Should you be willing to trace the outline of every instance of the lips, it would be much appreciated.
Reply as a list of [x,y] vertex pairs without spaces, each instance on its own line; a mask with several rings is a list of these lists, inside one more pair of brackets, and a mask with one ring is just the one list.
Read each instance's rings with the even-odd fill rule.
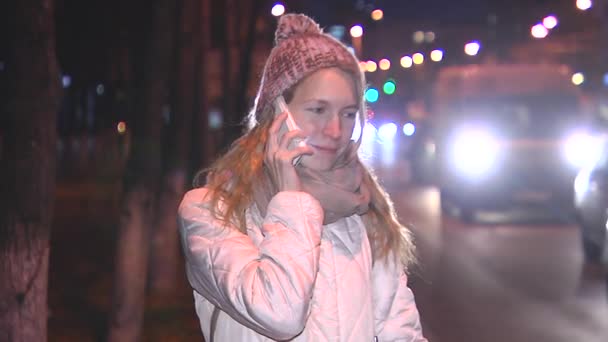
[[311,145],[313,148],[321,152],[325,153],[329,153],[333,154],[337,153],[338,149],[337,147],[326,146],[312,145]]

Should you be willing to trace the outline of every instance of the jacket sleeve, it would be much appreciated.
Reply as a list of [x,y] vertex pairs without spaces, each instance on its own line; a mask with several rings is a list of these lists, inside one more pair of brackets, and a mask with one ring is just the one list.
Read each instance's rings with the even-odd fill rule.
[[406,273],[399,267],[397,262],[385,262],[379,261],[374,264],[373,274],[374,276],[374,290],[376,333],[379,341],[422,342],[427,342],[427,339],[423,336],[419,313],[415,301],[413,293],[406,283],[408,279]]
[[234,227],[214,218],[204,200],[208,189],[194,189],[186,194],[178,210],[178,220],[183,250],[185,254],[187,275],[192,288],[242,324],[274,339],[282,340],[292,338],[302,331],[309,312],[309,306],[318,269],[323,213],[321,206],[315,198],[305,192],[280,192],[273,197],[268,206],[261,230],[263,238],[258,247],[248,236]]

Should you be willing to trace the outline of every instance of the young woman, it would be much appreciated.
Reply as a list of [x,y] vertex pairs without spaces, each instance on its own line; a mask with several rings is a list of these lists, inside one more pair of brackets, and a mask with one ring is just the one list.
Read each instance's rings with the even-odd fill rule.
[[[247,131],[208,171],[207,184],[186,193],[179,209],[179,220],[188,278],[193,289],[196,309],[206,341],[426,341],[422,334],[419,315],[412,292],[408,287],[406,271],[414,260],[414,247],[408,230],[398,222],[390,198],[360,161],[357,152],[361,137],[352,137],[356,125],[364,126],[366,109],[363,97],[365,81],[356,58],[343,44],[323,32],[313,20],[303,15],[288,14],[279,20],[274,47],[267,61]],[[286,121],[290,114],[298,127],[288,131]],[[285,100],[287,108],[276,105],[281,98]],[[297,139],[306,141],[304,145],[293,144]]]

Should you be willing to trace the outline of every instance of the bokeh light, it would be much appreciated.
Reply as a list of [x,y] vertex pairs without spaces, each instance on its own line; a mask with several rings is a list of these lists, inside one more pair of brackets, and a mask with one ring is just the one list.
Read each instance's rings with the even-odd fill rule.
[[379,68],[382,70],[386,70],[390,69],[391,64],[389,60],[387,59],[383,59],[379,61]]
[[584,83],[585,79],[584,74],[580,72],[578,72],[573,74],[571,79],[573,84],[578,85],[580,85]]
[[383,18],[383,11],[380,9],[375,9],[375,10],[371,12],[371,16],[372,20],[377,21],[382,20]]
[[351,27],[350,32],[350,33],[353,38],[357,38],[362,36],[363,34],[363,27],[360,25],[355,25]]
[[480,50],[481,46],[481,44],[477,41],[472,41],[465,44],[464,51],[467,55],[472,56],[474,56],[478,54]]
[[413,63],[412,57],[408,56],[404,56],[400,59],[400,63],[403,68],[408,68],[412,67]]
[[531,35],[535,38],[540,39],[544,38],[548,35],[549,31],[548,30],[544,25],[539,23],[539,24],[534,25],[531,29]]
[[433,50],[430,54],[430,57],[432,61],[437,62],[441,61],[443,58],[443,51],[439,49],[435,49],[437,50]]
[[271,10],[271,14],[276,17],[283,15],[285,13],[285,9],[284,5],[280,3],[276,3],[272,8]]
[[576,3],[577,8],[581,10],[585,11],[591,8],[593,5],[591,0],[577,0]]

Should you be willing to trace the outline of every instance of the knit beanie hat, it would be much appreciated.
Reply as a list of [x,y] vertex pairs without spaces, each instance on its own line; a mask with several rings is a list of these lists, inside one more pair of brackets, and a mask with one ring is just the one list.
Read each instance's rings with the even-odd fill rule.
[[[360,69],[358,60],[354,54],[350,52],[344,44],[328,34],[324,33],[317,23],[308,16],[301,14],[287,14],[280,17],[275,35],[275,45],[266,62],[253,109],[248,116],[249,128],[253,127],[260,121],[267,121],[261,116],[272,114],[272,103],[279,96],[309,75],[322,68],[338,67],[352,74],[355,78],[357,92],[361,92],[365,83],[364,75]],[[362,98],[363,94],[357,94],[362,99]]]

